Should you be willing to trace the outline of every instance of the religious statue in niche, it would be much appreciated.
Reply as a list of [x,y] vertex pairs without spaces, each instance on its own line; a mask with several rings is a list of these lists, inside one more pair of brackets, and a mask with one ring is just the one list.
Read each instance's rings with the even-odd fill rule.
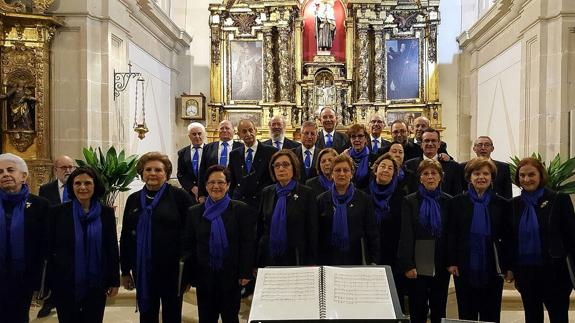
[[0,94],[0,99],[5,100],[7,104],[7,130],[24,131],[35,131],[35,108],[36,98],[33,96],[35,87],[27,85],[27,82],[23,79],[19,79],[10,83],[6,94]]
[[329,51],[332,47],[336,31],[336,24],[334,10],[334,5],[333,0],[318,0],[315,4],[316,29],[316,33],[317,51]]
[[316,114],[320,115],[319,112],[323,108],[327,106],[334,106],[336,102],[335,93],[335,88],[333,82],[333,77],[330,73],[319,73],[316,78],[315,83],[315,89],[316,100],[315,104],[317,109]]
[[403,99],[411,99],[419,97],[419,44],[417,39],[397,39],[395,40],[388,40],[386,43],[387,48],[388,82],[387,87],[388,99],[394,100]]

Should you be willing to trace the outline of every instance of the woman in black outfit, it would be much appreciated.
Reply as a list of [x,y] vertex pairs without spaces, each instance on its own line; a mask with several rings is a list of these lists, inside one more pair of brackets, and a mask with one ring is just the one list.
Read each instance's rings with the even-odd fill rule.
[[354,171],[354,162],[347,153],[342,153],[333,160],[332,177],[334,184],[331,189],[317,197],[319,217],[319,257],[321,265],[350,265],[377,264],[380,259],[380,247],[379,236],[372,202],[368,194],[355,188],[352,182]]
[[450,276],[446,263],[448,204],[451,197],[440,190],[440,184],[443,173],[440,163],[434,160],[426,159],[421,162],[417,170],[420,184],[418,191],[406,196],[403,201],[402,209],[401,229],[398,256],[398,265],[407,278],[410,309],[410,318],[412,323],[426,323],[429,310],[432,323],[439,323],[446,313],[447,294]]
[[231,200],[227,193],[230,185],[230,174],[228,169],[220,165],[213,165],[206,170],[206,190],[208,197],[205,203],[189,208],[186,225],[185,253],[189,258],[189,276],[196,287],[199,323],[217,323],[220,315],[223,323],[239,322],[238,317],[241,298],[240,294],[241,286],[245,286],[252,278],[252,272],[255,253],[256,225],[256,217],[251,207],[241,201]]
[[0,154],[0,321],[14,323],[27,323],[29,319],[29,310],[34,290],[38,290],[40,286],[42,267],[42,261],[46,251],[47,211],[49,207],[49,201],[30,193],[26,180],[28,176],[28,168],[24,160],[20,157],[10,153]]
[[368,146],[369,135],[365,126],[361,124],[354,124],[347,130],[347,135],[351,142],[351,147],[345,151],[353,160],[355,165],[355,169],[354,176],[352,180],[356,189],[365,189],[368,187],[370,178],[370,168],[375,158],[377,158],[377,154],[370,154]]
[[459,318],[463,320],[499,322],[503,284],[503,275],[507,268],[507,261],[505,253],[509,230],[507,218],[510,213],[510,202],[498,195],[492,189],[492,180],[496,177],[497,167],[490,159],[479,157],[470,160],[465,166],[465,177],[469,184],[468,190],[452,199],[449,213],[450,217],[448,233],[448,271],[454,276]]
[[516,281],[516,286],[521,295],[525,313],[525,323],[540,323],[544,321],[543,304],[546,308],[551,323],[568,323],[569,296],[573,288],[570,278],[566,261],[566,256],[571,262],[575,251],[575,217],[573,205],[568,195],[551,191],[545,187],[548,180],[548,174],[541,162],[534,158],[525,158],[518,164],[514,182],[522,189],[521,195],[512,199],[513,212],[512,221],[513,257],[512,272],[508,276],[509,280],[514,274]]
[[305,184],[312,189],[315,198],[324,192],[330,189],[333,184],[331,176],[332,161],[338,154],[336,150],[332,148],[325,148],[320,151],[318,156],[317,171],[319,175],[308,180],[307,180]]
[[261,230],[258,247],[258,267],[272,266],[288,266],[311,265],[317,263],[317,238],[318,234],[317,211],[314,195],[310,188],[298,183],[300,167],[298,158],[292,151],[284,149],[274,154],[271,159],[269,169],[272,178],[277,184],[267,186],[263,191],[260,205],[258,226]]
[[162,322],[167,323],[181,323],[182,297],[180,291],[181,287],[180,274],[183,261],[182,243],[185,226],[185,218],[187,210],[193,203],[191,196],[184,191],[167,183],[172,171],[172,165],[167,156],[157,152],[150,152],[142,155],[137,165],[138,173],[145,184],[141,190],[131,194],[127,200],[124,212],[120,244],[122,284],[126,289],[137,289],[137,303],[140,314],[140,322],[144,323],[151,322],[158,323],[160,302],[162,306]]
[[113,297],[117,295],[120,283],[119,272],[119,253],[114,210],[108,206],[102,205],[99,199],[104,195],[105,189],[96,171],[88,167],[80,167],[71,174],[67,181],[67,189],[71,201],[57,206],[51,210],[49,228],[49,266],[51,288],[56,305],[59,323],[67,323],[102,322],[106,303],[106,297]]

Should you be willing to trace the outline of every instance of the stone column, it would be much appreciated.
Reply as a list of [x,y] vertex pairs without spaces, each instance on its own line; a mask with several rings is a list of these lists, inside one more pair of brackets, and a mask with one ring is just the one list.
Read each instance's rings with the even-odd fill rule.
[[272,28],[268,27],[263,30],[264,36],[264,51],[265,67],[264,74],[265,94],[264,98],[265,102],[275,102],[275,98],[276,88],[274,80],[274,66],[273,43],[273,39]]
[[291,82],[290,71],[291,71],[289,63],[290,59],[288,48],[289,38],[290,33],[289,26],[282,26],[278,28],[279,34],[278,41],[279,63],[279,83],[280,87],[279,91],[280,95],[280,102],[290,102]]
[[369,62],[369,49],[368,30],[369,24],[357,24],[358,44],[358,65],[359,87],[359,102],[368,102],[368,96]]
[[386,75],[385,74],[383,57],[384,58],[383,30],[383,26],[374,26],[375,34],[375,45],[374,43],[375,51],[374,61],[375,71],[375,102],[383,102],[384,96],[384,91]]

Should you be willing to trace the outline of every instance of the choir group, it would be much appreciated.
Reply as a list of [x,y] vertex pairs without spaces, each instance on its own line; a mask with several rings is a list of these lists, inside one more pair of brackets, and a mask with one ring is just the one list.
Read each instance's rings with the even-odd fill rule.
[[[526,323],[543,323],[544,306],[552,323],[567,323],[571,289],[571,256],[575,250],[575,213],[569,196],[546,189],[548,174],[539,160],[524,157],[512,179],[508,164],[490,159],[495,146],[487,135],[475,139],[473,149],[477,157],[460,164],[453,160],[439,134],[423,116],[415,120],[415,137],[410,139],[408,125],[399,119],[390,125],[392,143],[380,137],[385,124],[381,115],[374,114],[367,125],[356,124],[349,127],[346,134],[336,131],[337,117],[329,107],[320,112],[321,131],[315,122],[303,122],[301,143],[285,138],[285,121],[279,116],[269,120],[270,140],[256,140],[257,128],[250,120],[240,120],[236,131],[242,143],[233,140],[234,128],[227,119],[219,124],[219,140],[205,145],[206,131],[200,123],[193,123],[187,128],[191,144],[178,152],[177,177],[182,189],[169,184],[173,163],[161,152],[149,152],[140,157],[136,170],[145,185],[126,199],[118,247],[114,211],[98,201],[105,191],[99,174],[88,167],[74,168],[72,160],[64,156],[54,161],[55,181],[42,187],[39,197],[30,193],[26,181],[28,170],[23,158],[7,153],[0,156],[0,322],[26,323],[34,290],[50,291],[48,304],[56,307],[59,322],[102,322],[107,297],[115,296],[121,283],[126,289],[136,289],[136,307],[142,322],[181,322],[182,296],[190,287],[196,288],[199,322],[237,322],[241,297],[249,294],[261,266],[351,265],[390,265],[403,309],[414,323],[439,323],[445,315],[449,281],[454,276],[459,319],[500,322],[503,281],[514,281],[523,301]],[[521,189],[521,195],[512,198],[511,181]]]

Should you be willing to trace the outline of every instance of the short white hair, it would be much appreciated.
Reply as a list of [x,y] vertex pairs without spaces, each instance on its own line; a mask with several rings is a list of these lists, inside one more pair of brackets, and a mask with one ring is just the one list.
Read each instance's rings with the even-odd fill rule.
[[21,157],[11,153],[3,153],[5,154],[0,154],[0,162],[3,161],[13,162],[16,166],[18,170],[24,173],[28,174],[28,168],[26,163]]
[[204,142],[206,141],[207,133],[204,125],[198,122],[191,122],[187,127],[188,134],[195,128],[200,128],[202,133],[202,135],[201,135]]

